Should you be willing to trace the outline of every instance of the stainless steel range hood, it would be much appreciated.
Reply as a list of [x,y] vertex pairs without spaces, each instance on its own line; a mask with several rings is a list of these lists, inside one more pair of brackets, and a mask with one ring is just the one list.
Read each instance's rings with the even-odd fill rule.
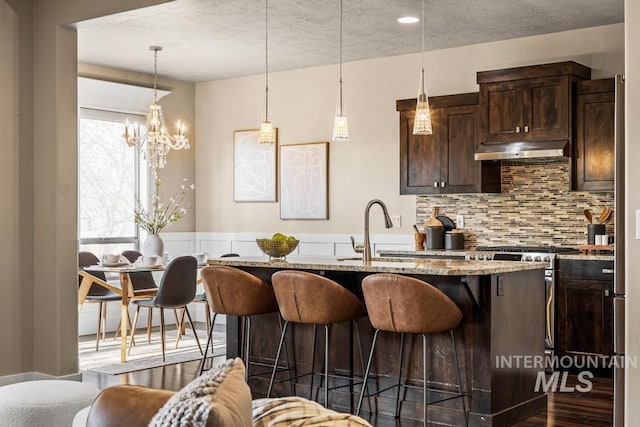
[[551,158],[568,157],[568,141],[562,140],[560,141],[535,141],[481,144],[481,146],[475,154],[475,160],[491,160],[514,159]]

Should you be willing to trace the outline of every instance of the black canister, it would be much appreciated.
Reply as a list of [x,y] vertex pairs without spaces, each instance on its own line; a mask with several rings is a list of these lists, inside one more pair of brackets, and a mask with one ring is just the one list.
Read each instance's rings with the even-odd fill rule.
[[445,236],[445,250],[459,250],[464,249],[464,234],[460,232],[447,232]]
[[444,238],[445,232],[443,226],[428,226],[426,231],[426,238],[427,242],[426,249],[444,249]]
[[604,224],[588,224],[588,244],[592,244],[591,245],[595,244],[595,236],[598,235],[602,235],[606,234],[606,225]]

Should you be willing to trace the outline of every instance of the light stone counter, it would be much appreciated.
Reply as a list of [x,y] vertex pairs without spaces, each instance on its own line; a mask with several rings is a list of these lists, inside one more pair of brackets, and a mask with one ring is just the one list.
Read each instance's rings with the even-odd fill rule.
[[375,258],[370,264],[364,265],[362,260],[349,258],[319,257],[307,257],[289,256],[286,261],[269,261],[264,257],[239,257],[215,259],[208,259],[208,265],[222,265],[244,267],[262,267],[282,269],[349,271],[377,273],[415,274],[443,276],[479,276],[545,268],[546,263],[540,262],[496,261],[491,262],[451,259]]
[[614,254],[598,254],[594,255],[578,254],[559,254],[556,258],[563,260],[573,260],[596,261],[614,261]]

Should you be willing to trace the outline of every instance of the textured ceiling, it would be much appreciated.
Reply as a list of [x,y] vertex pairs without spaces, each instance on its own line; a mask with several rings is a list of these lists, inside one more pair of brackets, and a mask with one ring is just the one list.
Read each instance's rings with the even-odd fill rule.
[[[159,55],[159,74],[187,81],[208,81],[264,73],[264,2],[253,0],[178,0],[161,5],[77,23],[79,40],[78,53],[79,61],[148,73],[153,71],[153,54],[147,49],[151,44],[165,47]],[[624,0],[426,0],[425,50],[432,50],[624,22]],[[340,0],[272,0],[269,4],[269,70],[276,71],[338,63]],[[396,18],[406,15],[421,16],[421,0],[344,0],[343,62],[420,52],[420,24],[398,24]]]

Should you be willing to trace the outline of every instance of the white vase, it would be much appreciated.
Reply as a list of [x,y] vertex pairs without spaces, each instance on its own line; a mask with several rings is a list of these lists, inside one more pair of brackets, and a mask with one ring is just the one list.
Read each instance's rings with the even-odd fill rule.
[[158,256],[162,257],[164,253],[164,244],[162,238],[157,234],[149,234],[145,240],[143,245],[142,252],[144,256]]

